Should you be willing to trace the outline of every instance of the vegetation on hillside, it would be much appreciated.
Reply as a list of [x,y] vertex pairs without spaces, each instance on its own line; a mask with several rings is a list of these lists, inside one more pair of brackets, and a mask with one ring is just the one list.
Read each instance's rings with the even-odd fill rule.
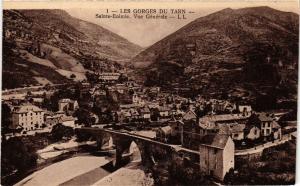
[[256,98],[273,93],[271,96],[276,95],[275,102],[282,99],[288,99],[295,100],[297,92],[298,46],[298,15],[294,13],[280,11],[267,7],[253,7],[255,8],[229,9],[225,9],[197,19],[143,51],[132,60],[132,63],[137,66],[141,63],[151,64],[141,69],[137,69],[136,76],[141,77],[145,80],[145,84],[149,86],[158,85],[170,90],[170,87],[187,87],[191,88],[199,94],[206,95],[210,95],[213,93],[215,97],[221,97],[222,94],[226,93],[230,99],[237,98],[244,98],[250,100],[254,103]]
[[296,144],[293,142],[286,142],[286,143],[264,150],[261,159],[257,160],[253,160],[246,163],[237,162],[236,167],[236,174],[232,171],[226,175],[225,180],[225,184],[232,185],[279,185],[291,185],[295,184],[296,154]]

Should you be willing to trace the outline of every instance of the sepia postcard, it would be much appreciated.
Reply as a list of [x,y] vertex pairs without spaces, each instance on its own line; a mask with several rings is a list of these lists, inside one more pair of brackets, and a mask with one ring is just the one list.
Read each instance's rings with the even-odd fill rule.
[[296,185],[297,108],[299,45],[299,5],[297,0],[244,0],[221,0],[111,1],[102,0],[80,1],[4,1],[2,21],[1,130],[1,185],[34,186],[186,186],[207,185]]

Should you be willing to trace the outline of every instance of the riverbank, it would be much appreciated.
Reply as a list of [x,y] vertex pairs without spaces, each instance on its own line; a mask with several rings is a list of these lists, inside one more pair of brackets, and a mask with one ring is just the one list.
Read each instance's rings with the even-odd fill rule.
[[86,145],[95,145],[96,143],[95,141],[79,142],[76,141],[76,138],[72,138],[71,140],[64,142],[59,142],[51,144],[42,149],[38,150],[37,153],[39,157],[39,162],[41,162],[44,160],[55,157],[68,152],[70,151],[77,150],[78,148],[78,147]]
[[18,186],[24,185],[29,186],[44,185],[42,186],[53,185],[59,185],[64,183],[76,177],[100,167],[101,166],[107,164],[110,160],[104,157],[100,157],[87,155],[85,156],[79,156],[71,158],[55,163],[35,172],[16,184]]
[[92,185],[95,186],[104,186],[102,185],[109,186],[152,186],[154,185],[154,181],[150,174],[146,174],[144,171],[140,161],[135,161],[137,162],[132,162],[125,166],[108,175],[94,184]]

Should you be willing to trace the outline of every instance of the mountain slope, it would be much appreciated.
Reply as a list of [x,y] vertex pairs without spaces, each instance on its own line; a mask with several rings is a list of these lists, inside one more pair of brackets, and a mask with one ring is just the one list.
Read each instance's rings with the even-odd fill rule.
[[273,88],[279,88],[281,92],[285,92],[281,89],[291,89],[284,96],[291,97],[295,96],[297,81],[298,49],[298,15],[294,13],[284,12],[267,7],[253,7],[255,8],[231,9],[225,9],[215,13],[197,19],[143,51],[131,61],[136,68],[140,69],[138,75],[142,76],[148,85],[158,84],[167,86],[171,84],[175,85],[192,87],[203,94],[220,93],[224,93],[239,97],[253,97],[273,91]]
[[57,32],[63,35],[61,36],[73,40],[74,45],[77,44],[77,47],[80,47],[88,42],[95,48],[93,52],[101,54],[105,57],[115,60],[120,60],[129,59],[138,53],[142,49],[137,45],[132,43],[118,35],[98,25],[91,23],[75,18],[71,16],[66,12],[62,10],[22,10],[21,13],[27,17],[34,20],[38,23],[42,24],[46,27],[55,28],[56,33]]
[[[3,71],[13,75],[14,74],[11,67],[17,64],[19,68],[18,74],[22,70],[23,75],[27,77],[26,81],[20,79],[16,82],[24,82],[3,86],[10,88],[32,84],[44,84],[40,79],[47,77],[45,82],[57,83],[57,79],[50,77],[54,76],[45,75],[45,71],[38,71],[42,68],[47,68],[49,73],[60,74],[59,81],[69,81],[71,74],[75,75],[75,80],[82,80],[86,78],[85,75],[86,70],[96,70],[100,68],[108,70],[112,68],[121,68],[119,62],[127,61],[139,52],[142,48],[136,45],[100,26],[77,19],[71,16],[63,10],[4,10],[3,15],[3,25],[4,33],[3,42],[5,46],[3,52],[12,54],[3,59]],[[34,69],[34,76],[28,72],[33,65],[44,67]]]

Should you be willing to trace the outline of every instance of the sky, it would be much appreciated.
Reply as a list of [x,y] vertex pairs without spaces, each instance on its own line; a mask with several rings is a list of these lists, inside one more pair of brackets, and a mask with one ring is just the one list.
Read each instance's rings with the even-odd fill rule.
[[[91,7],[87,8],[75,8],[65,9],[71,16],[87,21],[97,24],[125,38],[130,41],[143,47],[147,47],[162,39],[168,35],[174,32],[185,25],[198,18],[223,9],[226,8],[231,8],[235,9],[238,8],[258,6],[267,4],[254,4],[240,5],[236,2],[234,6],[228,6],[224,5],[220,6],[212,6],[196,8],[191,7],[185,8],[187,12],[191,11],[195,13],[185,14],[186,19],[133,19],[112,19],[96,18],[95,14],[101,14],[106,12],[106,9],[100,8]],[[289,4],[283,4],[272,0],[273,4],[268,2],[267,5],[273,8],[284,11],[294,12],[298,13],[299,9],[298,4],[294,2]],[[120,10],[117,8],[110,8],[110,10]]]

